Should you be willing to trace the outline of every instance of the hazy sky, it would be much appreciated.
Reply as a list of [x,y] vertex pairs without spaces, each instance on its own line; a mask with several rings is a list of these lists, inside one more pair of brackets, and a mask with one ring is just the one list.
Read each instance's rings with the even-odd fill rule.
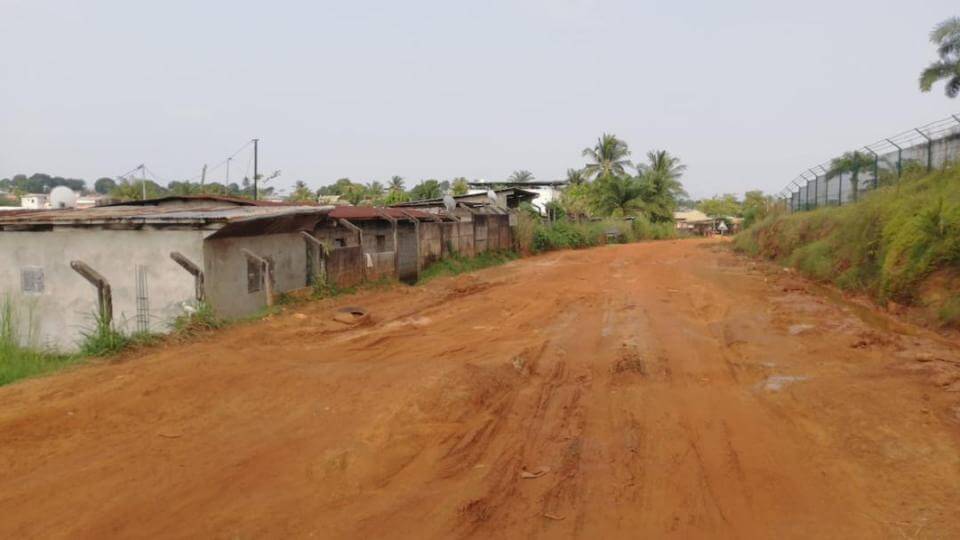
[[[399,173],[412,185],[419,179],[462,176],[500,180],[516,169],[529,169],[541,180],[562,178],[567,168],[582,166],[581,150],[606,130],[626,140],[637,159],[653,148],[666,148],[689,164],[684,183],[694,197],[757,188],[775,192],[806,167],[885,136],[960,111],[960,100],[946,99],[939,85],[930,95],[917,91],[917,74],[936,55],[926,36],[935,22],[960,13],[956,0],[775,2],[768,0],[710,2],[585,0],[441,1],[100,1],[0,0],[0,177],[37,172],[90,179],[121,174],[143,162],[164,181],[196,177],[204,163],[213,166],[253,137],[262,139],[262,170],[283,169],[275,185],[285,188],[300,178],[314,187],[342,178],[385,181]],[[248,152],[234,159],[230,177],[238,180],[248,167]],[[222,179],[222,166],[207,178]]]

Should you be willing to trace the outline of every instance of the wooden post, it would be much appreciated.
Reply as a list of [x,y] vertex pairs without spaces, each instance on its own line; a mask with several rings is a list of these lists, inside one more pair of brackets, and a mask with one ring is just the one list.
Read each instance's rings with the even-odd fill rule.
[[105,278],[82,261],[76,260],[70,262],[71,268],[78,273],[98,289],[98,306],[100,321],[103,324],[108,326],[112,324],[112,292],[111,287]]
[[195,299],[200,303],[205,302],[205,294],[204,273],[197,265],[178,252],[171,252],[170,256],[173,260],[187,271],[194,276],[195,282]]
[[267,307],[272,307],[274,303],[272,277],[272,270],[267,259],[263,258],[244,248],[240,250],[247,258],[253,260],[261,265],[261,279],[266,299],[266,303]]

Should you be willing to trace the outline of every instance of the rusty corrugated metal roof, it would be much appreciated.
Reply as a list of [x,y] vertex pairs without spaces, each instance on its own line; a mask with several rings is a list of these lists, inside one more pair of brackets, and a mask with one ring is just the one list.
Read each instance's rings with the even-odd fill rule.
[[12,215],[0,214],[0,229],[8,229],[41,225],[78,226],[99,226],[115,224],[198,225],[254,220],[293,214],[316,214],[322,216],[329,212],[330,207],[308,206],[248,206],[226,205],[213,203],[210,207],[146,206],[113,205],[78,209],[40,210],[29,212],[17,212]]
[[337,206],[331,210],[329,216],[335,219],[362,220],[377,219],[383,219],[383,213],[395,219],[407,219],[411,216],[420,219],[428,220],[445,219],[446,216],[434,214],[416,210],[387,207],[351,206]]
[[144,206],[159,205],[173,201],[182,201],[186,202],[197,201],[208,201],[212,203],[222,203],[243,206],[300,206],[300,204],[274,201],[247,199],[249,198],[215,195],[169,195],[152,199],[132,200],[107,204],[101,206]]

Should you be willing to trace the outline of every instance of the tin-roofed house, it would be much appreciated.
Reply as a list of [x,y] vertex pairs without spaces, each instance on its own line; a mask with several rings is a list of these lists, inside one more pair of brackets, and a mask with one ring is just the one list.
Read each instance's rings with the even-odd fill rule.
[[303,233],[313,232],[329,211],[329,207],[273,205],[213,197],[172,197],[84,209],[46,210],[0,214],[0,252],[5,257],[0,269],[0,292],[14,308],[16,328],[23,345],[69,351],[77,349],[84,333],[95,328],[97,317],[110,319],[124,333],[166,331],[179,316],[196,309],[200,302],[206,302],[222,317],[237,317],[255,313],[270,303],[272,294],[302,288],[312,281],[316,266],[310,258],[317,248]]

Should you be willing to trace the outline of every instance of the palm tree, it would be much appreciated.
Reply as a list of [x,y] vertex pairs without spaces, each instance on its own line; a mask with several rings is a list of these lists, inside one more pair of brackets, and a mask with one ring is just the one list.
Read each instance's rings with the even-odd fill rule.
[[856,201],[858,197],[859,183],[859,174],[860,170],[874,165],[874,158],[864,153],[857,151],[843,153],[845,154],[831,161],[830,167],[827,177],[829,178],[841,175],[845,173],[851,173],[850,182],[852,190],[853,200]]
[[938,47],[939,60],[932,63],[922,71],[919,81],[921,92],[929,92],[934,84],[941,80],[946,80],[945,92],[948,97],[955,98],[960,92],[960,17],[952,17],[938,24],[931,32],[930,41]]
[[646,209],[651,221],[656,222],[667,222],[673,220],[673,215],[678,206],[678,200],[687,195],[680,181],[683,173],[686,169],[678,157],[670,155],[666,150],[655,150],[647,153],[647,163],[637,166],[640,173],[639,180],[644,190],[643,197]]
[[686,165],[682,164],[679,158],[671,155],[667,150],[655,150],[647,153],[647,163],[637,166],[642,172],[654,171],[670,179],[678,180],[686,170]]
[[373,181],[367,185],[366,190],[369,196],[374,199],[378,199],[382,197],[384,193],[384,187],[379,181]]
[[295,183],[294,189],[287,198],[288,201],[293,202],[306,202],[315,201],[316,199],[314,192],[307,187],[306,183],[301,180],[297,180]]
[[582,184],[585,180],[584,174],[582,170],[578,169],[574,169],[570,168],[572,169],[567,169],[566,180],[569,185],[577,185]]
[[586,148],[582,151],[582,155],[590,159],[591,163],[586,164],[583,168],[583,174],[585,178],[590,179],[609,176],[623,176],[626,172],[626,168],[633,166],[627,158],[630,154],[627,144],[612,134],[603,134],[593,148]]
[[402,193],[404,190],[404,180],[401,176],[395,175],[391,178],[389,185],[389,191],[392,193]]
[[435,178],[422,181],[410,191],[410,198],[415,201],[441,198],[444,194],[439,182]]
[[620,216],[634,215],[641,212],[645,205],[643,199],[644,187],[637,179],[624,175],[606,175],[600,177],[593,186],[594,194],[594,205],[597,211],[603,215]]
[[516,170],[508,177],[507,181],[513,183],[520,183],[529,182],[535,180],[533,173],[527,170]]

